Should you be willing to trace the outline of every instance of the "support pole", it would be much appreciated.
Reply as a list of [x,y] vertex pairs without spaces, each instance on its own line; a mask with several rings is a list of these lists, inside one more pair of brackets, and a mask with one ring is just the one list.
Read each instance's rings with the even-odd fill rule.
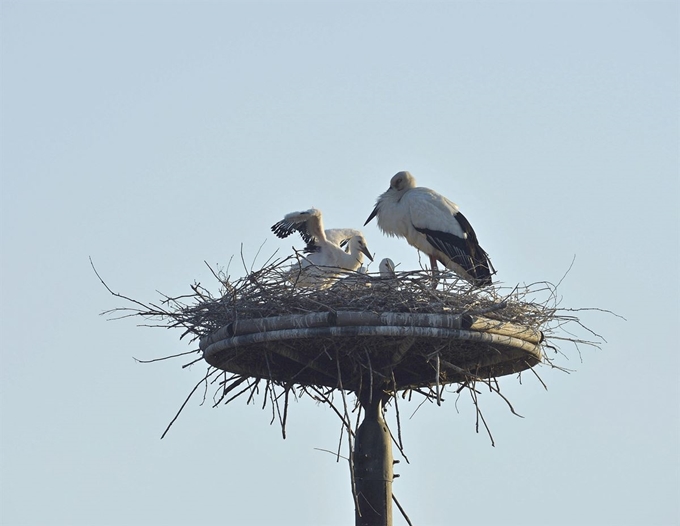
[[382,410],[385,394],[381,391],[376,391],[370,396],[361,397],[360,402],[364,410],[364,418],[357,430],[355,440],[354,463],[354,474],[358,504],[355,516],[355,526],[392,526],[392,500],[393,460],[390,434],[385,422],[382,417]]

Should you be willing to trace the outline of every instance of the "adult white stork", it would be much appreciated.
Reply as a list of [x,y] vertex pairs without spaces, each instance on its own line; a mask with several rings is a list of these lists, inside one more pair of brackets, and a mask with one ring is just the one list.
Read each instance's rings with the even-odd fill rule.
[[[373,260],[367,246],[366,241],[360,231],[352,229],[336,229],[324,230],[321,212],[317,209],[311,209],[306,211],[294,212],[286,215],[283,220],[278,222],[271,227],[272,231],[280,238],[285,238],[297,231],[302,237],[307,245],[304,251],[307,255],[301,262],[297,273],[299,279],[294,280],[301,286],[316,286],[333,277],[343,270],[356,271],[363,262],[364,255]],[[310,269],[312,266],[321,268]]]
[[416,179],[407,171],[402,171],[392,177],[389,189],[378,198],[374,209],[364,225],[377,216],[378,226],[382,232],[390,236],[405,237],[408,243],[429,256],[433,272],[436,273],[438,261],[475,286],[480,287],[491,284],[491,275],[495,272],[486,252],[479,245],[475,232],[456,204],[431,189],[416,186]]

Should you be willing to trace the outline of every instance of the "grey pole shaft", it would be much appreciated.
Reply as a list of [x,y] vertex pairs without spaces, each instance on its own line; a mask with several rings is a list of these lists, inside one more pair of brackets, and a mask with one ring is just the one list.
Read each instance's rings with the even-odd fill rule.
[[354,463],[354,474],[358,504],[355,516],[355,526],[392,526],[392,500],[393,460],[390,434],[382,417],[382,392],[375,392],[372,399],[360,401],[365,412],[364,418],[357,431],[355,440]]

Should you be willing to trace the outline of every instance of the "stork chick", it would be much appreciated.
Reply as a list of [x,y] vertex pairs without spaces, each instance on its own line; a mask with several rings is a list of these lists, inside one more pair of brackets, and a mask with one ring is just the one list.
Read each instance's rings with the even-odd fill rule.
[[[372,261],[373,259],[368,249],[366,241],[360,231],[352,229],[336,229],[324,230],[321,212],[317,209],[311,209],[306,211],[294,212],[286,215],[283,220],[278,222],[271,227],[272,231],[280,238],[285,238],[297,231],[307,244],[304,250],[307,255],[300,263],[297,275],[296,283],[302,286],[315,286],[322,285],[342,271],[356,271],[363,262],[364,255]],[[311,270],[312,266],[321,268]]]

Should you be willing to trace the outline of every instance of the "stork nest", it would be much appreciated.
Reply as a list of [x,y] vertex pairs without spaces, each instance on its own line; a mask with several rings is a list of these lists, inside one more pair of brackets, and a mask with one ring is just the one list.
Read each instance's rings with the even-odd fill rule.
[[[219,284],[219,292],[212,293],[198,282],[191,285],[192,293],[176,297],[164,296],[160,303],[144,303],[114,292],[103,282],[109,292],[133,305],[108,311],[120,317],[138,316],[150,321],[141,325],[184,330],[181,336],[199,342],[200,357],[185,366],[205,360],[209,370],[187,399],[203,384],[218,384],[213,399],[215,407],[245,394],[250,403],[264,381],[264,405],[271,403],[273,420],[278,414],[284,436],[289,393],[306,394],[332,407],[348,424],[349,420],[345,392],[352,391],[359,397],[383,392],[391,398],[401,391],[405,397],[417,392],[429,400],[441,403],[445,385],[457,384],[456,393],[468,388],[477,407],[475,384],[482,382],[504,399],[514,414],[515,410],[501,393],[496,377],[528,370],[540,363],[557,368],[554,359],[560,352],[557,343],[599,345],[601,338],[590,342],[564,332],[565,323],[583,326],[571,310],[560,310],[556,287],[546,282],[510,288],[495,284],[479,290],[449,273],[441,273],[435,289],[431,271],[396,272],[396,278],[384,279],[377,274],[343,273],[328,288],[303,288],[290,281],[290,266],[295,257],[270,261],[258,270],[246,269],[245,275],[232,280],[227,271],[211,271]],[[333,395],[338,392],[342,394],[344,413],[333,404]],[[279,404],[283,395],[283,412]]]

